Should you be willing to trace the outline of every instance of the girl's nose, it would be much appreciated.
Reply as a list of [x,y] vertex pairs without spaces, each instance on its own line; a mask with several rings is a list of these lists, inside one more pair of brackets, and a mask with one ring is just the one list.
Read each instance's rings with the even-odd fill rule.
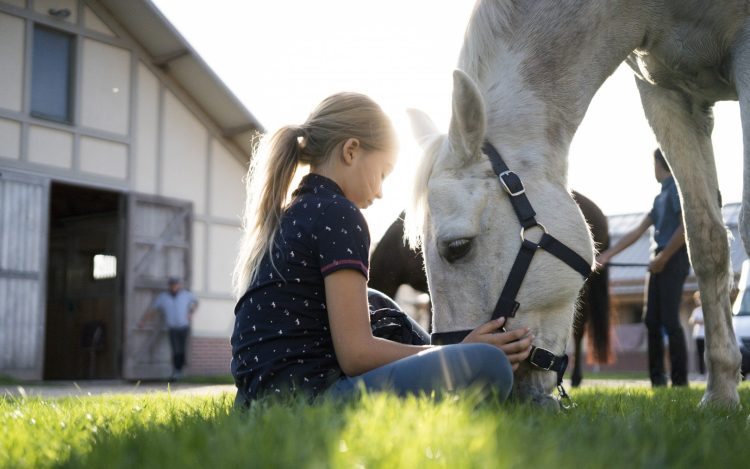
[[378,192],[375,196],[375,198],[380,199],[384,198],[383,197],[383,195],[382,186],[381,186]]

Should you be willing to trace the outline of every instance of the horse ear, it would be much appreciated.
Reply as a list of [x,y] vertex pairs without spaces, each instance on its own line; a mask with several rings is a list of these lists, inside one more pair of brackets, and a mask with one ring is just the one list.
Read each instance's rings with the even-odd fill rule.
[[437,127],[428,115],[421,110],[409,108],[406,111],[409,117],[413,136],[419,145],[424,148],[425,144],[429,141],[430,137],[440,134],[440,132]]
[[452,115],[449,130],[450,139],[453,144],[466,151],[466,158],[470,159],[481,149],[485,135],[486,119],[483,101],[479,90],[471,78],[464,71],[456,69],[453,73],[454,85],[452,99]]

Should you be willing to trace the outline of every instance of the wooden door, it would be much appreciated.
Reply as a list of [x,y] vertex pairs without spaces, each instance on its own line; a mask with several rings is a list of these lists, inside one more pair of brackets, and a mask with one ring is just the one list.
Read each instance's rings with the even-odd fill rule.
[[162,317],[158,315],[142,330],[136,326],[154,298],[166,289],[169,276],[180,276],[184,288],[190,289],[192,252],[192,203],[160,197],[134,193],[128,196],[127,213],[127,238],[126,245],[127,255],[125,284],[124,353],[123,377],[130,380],[151,379],[162,379],[168,377],[172,371],[171,356],[167,329]]
[[0,173],[0,375],[8,375],[21,379],[42,379],[44,353],[47,243],[49,215],[49,179],[3,170]]

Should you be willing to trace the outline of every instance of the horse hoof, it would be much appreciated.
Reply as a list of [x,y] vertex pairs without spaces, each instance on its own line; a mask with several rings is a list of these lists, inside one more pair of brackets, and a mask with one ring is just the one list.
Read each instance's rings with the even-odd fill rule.
[[571,385],[574,389],[575,388],[579,387],[582,381],[582,376],[573,375],[571,379]]

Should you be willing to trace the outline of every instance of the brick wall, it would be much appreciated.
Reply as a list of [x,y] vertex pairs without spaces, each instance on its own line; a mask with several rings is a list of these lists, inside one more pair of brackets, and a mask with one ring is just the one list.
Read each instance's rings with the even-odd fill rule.
[[231,348],[229,338],[190,337],[186,374],[194,376],[224,375],[230,374]]

